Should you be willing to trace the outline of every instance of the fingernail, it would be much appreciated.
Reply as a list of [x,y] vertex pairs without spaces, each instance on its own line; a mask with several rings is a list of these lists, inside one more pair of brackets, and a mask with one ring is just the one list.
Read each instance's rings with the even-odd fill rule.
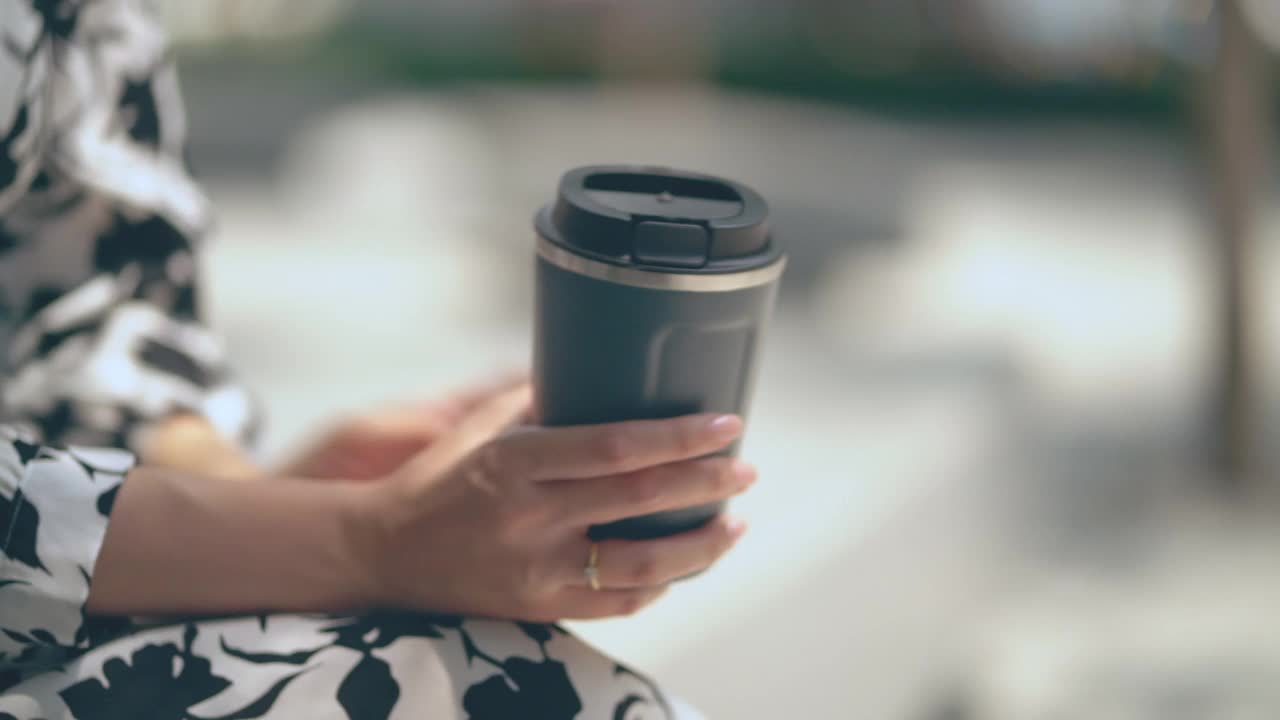
[[717,416],[711,420],[708,426],[713,435],[718,438],[726,441],[736,437],[742,432],[743,426],[742,420],[736,415],[727,414]]
[[735,518],[728,521],[727,525],[727,529],[731,539],[736,541],[743,536],[747,528],[747,524],[741,519]]
[[735,460],[733,466],[733,472],[738,482],[738,486],[744,490],[754,484],[757,474],[756,469],[750,464],[740,460]]

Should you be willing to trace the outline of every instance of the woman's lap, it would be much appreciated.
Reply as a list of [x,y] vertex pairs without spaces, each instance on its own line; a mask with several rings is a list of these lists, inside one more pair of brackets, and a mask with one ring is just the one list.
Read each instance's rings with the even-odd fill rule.
[[356,616],[275,615],[204,620],[141,629],[101,645],[70,662],[25,680],[0,696],[0,717],[75,717],[84,720],[208,718],[440,718],[626,718],[630,720],[671,717],[667,703],[652,683],[555,626],[406,613],[382,612]]

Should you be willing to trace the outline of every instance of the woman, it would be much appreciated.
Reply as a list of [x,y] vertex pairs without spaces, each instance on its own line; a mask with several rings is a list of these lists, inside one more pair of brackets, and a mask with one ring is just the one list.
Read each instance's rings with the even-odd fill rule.
[[650,682],[542,621],[632,613],[657,597],[667,582],[709,566],[743,533],[742,523],[725,518],[683,536],[651,541],[589,543],[587,526],[641,513],[723,499],[750,486],[755,471],[728,459],[699,459],[731,442],[742,429],[736,416],[703,416],[565,429],[513,428],[528,406],[528,389],[521,380],[465,391],[432,406],[389,410],[337,427],[282,469],[257,469],[236,447],[253,429],[253,408],[226,368],[218,341],[200,324],[193,259],[209,210],[181,163],[184,127],[174,77],[161,34],[140,0],[0,0],[0,289],[3,293],[6,421],[0,436],[0,718],[472,718],[674,717],[674,710]]

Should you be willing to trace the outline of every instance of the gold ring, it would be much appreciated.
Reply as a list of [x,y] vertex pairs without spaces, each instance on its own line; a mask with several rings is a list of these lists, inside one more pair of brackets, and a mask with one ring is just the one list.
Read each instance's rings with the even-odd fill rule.
[[600,591],[599,574],[599,548],[598,543],[592,542],[590,546],[588,559],[584,571],[584,576],[592,590],[596,591]]

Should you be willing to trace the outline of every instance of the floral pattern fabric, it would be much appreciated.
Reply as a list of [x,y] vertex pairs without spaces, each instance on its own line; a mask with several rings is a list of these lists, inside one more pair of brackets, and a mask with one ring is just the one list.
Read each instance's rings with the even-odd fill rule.
[[253,404],[230,372],[219,339],[202,323],[196,272],[200,237],[209,223],[208,203],[183,166],[184,120],[175,74],[160,27],[145,0],[0,0],[0,362],[4,365],[0,435],[0,720],[79,718],[89,720],[292,718],[587,719],[636,720],[679,716],[650,681],[588,647],[558,627],[389,611],[356,616],[287,615],[178,619],[161,624],[86,615],[83,608],[117,492],[134,462],[131,452],[150,423],[176,412],[198,412],[229,438],[245,441],[255,430]]
[[435,718],[566,720],[585,718],[628,720],[674,717],[659,693],[646,679],[600,655],[557,627],[406,613],[377,613],[355,617],[279,615],[185,622],[133,632],[66,664],[61,672],[41,672],[0,696],[0,718],[72,717],[84,720],[154,719],[159,720],[230,720],[234,718],[349,718],[353,720]]

